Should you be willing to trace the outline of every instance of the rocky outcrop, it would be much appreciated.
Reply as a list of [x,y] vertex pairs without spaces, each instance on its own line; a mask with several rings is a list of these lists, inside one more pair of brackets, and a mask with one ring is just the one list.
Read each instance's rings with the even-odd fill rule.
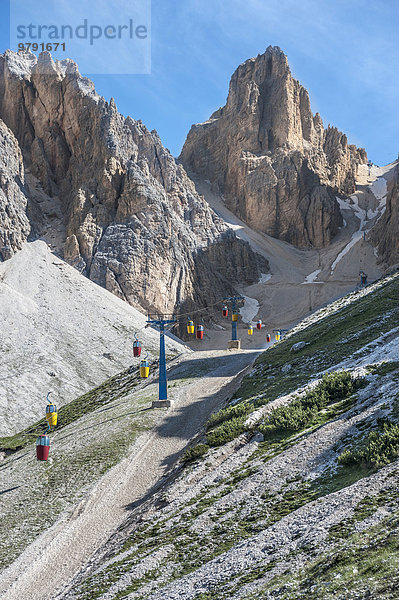
[[21,153],[17,141],[12,133],[0,119],[0,260],[5,260],[11,257],[16,251],[20,250],[30,232],[29,220],[26,214],[27,206],[27,199],[24,184],[24,171]]
[[387,189],[386,210],[381,218],[373,228],[371,236],[372,243],[376,245],[379,258],[389,266],[395,265],[399,266],[399,164],[395,169],[391,180],[389,181]]
[[[21,148],[25,164],[33,180],[39,182],[46,200],[53,198],[61,212],[64,233],[59,250],[67,261],[76,266],[90,278],[132,304],[149,310],[170,311],[182,303],[196,300],[204,303],[224,295],[236,281],[254,282],[259,276],[260,261],[246,244],[242,243],[196,192],[193,184],[184,170],[163,146],[156,132],[150,132],[141,122],[120,115],[112,98],[109,103],[96,93],[93,83],[80,75],[76,64],[70,60],[53,62],[49,53],[42,53],[38,59],[30,53],[14,53],[7,51],[0,59],[0,115],[16,137]],[[222,274],[230,269],[229,281]]]
[[311,245],[324,247],[332,238],[343,221],[335,197],[337,193],[349,194],[354,191],[357,166],[367,160],[365,151],[348,144],[346,136],[333,127],[324,128],[320,114],[313,116],[307,91],[292,77],[285,54],[277,47],[270,46],[263,55],[248,60],[237,68],[231,79],[226,105],[215,112],[207,122],[195,125],[191,128],[179,159],[188,170],[210,181],[215,189],[222,193],[229,208],[254,228],[302,247]]

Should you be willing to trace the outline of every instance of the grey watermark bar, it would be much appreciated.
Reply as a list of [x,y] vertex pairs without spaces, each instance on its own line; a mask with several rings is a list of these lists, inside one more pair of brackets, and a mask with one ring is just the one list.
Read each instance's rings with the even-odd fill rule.
[[47,50],[51,52],[55,61],[70,58],[76,61],[82,74],[147,74],[151,72],[151,0],[95,0],[72,0],[67,1],[37,0],[27,4],[25,0],[11,0],[10,9],[10,31],[11,49],[17,51],[30,51],[37,53]]

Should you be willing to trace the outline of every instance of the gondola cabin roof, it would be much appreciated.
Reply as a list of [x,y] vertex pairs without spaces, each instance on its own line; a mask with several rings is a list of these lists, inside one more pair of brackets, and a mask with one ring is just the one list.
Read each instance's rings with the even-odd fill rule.
[[39,436],[38,437],[36,440],[36,445],[49,446],[50,444],[50,438],[47,436],[43,434]]

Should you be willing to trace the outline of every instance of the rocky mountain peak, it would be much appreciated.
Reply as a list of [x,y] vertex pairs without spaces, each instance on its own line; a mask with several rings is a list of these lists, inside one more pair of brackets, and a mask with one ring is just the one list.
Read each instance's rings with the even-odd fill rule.
[[283,51],[278,47],[269,46],[266,50],[265,53],[249,59],[237,67],[230,80],[228,104],[229,106],[229,100],[234,100],[234,93],[243,88],[246,81],[250,80],[260,87],[268,80],[275,78],[283,78],[291,75],[287,58]]
[[192,127],[179,157],[188,170],[210,181],[215,189],[223,194],[229,207],[252,227],[300,246],[322,246],[328,244],[342,223],[335,197],[336,193],[350,193],[354,191],[357,165],[367,160],[366,152],[348,144],[346,136],[333,127],[324,128],[320,114],[312,114],[308,92],[291,74],[287,58],[280,48],[269,46],[263,54],[246,61],[238,67],[231,78],[226,105],[214,113],[209,120]]
[[257,153],[262,152],[273,151],[281,147],[303,150],[303,140],[314,142],[315,132],[308,94],[306,90],[296,80],[292,78],[287,58],[280,48],[269,46],[264,54],[257,56],[246,61],[237,68],[231,78],[226,106],[222,111],[223,115],[229,113],[231,117],[238,116],[242,122],[247,123],[244,133],[246,144],[246,150]]

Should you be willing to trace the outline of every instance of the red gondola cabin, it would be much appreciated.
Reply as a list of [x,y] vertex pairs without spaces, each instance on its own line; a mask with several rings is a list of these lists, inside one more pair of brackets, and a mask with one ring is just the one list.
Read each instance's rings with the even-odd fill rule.
[[256,327],[260,330],[262,327],[262,322],[260,319],[257,323]]
[[133,343],[133,353],[134,357],[140,357],[142,348],[140,342],[137,340],[136,339]]
[[204,329],[203,325],[198,325],[197,328],[196,335],[197,339],[198,339],[202,340],[203,338],[204,333]]
[[271,342],[271,334],[268,333],[266,336],[266,340],[268,343]]
[[50,438],[44,434],[42,434],[37,438],[36,443],[36,452],[37,460],[40,461],[47,461],[49,453],[50,445]]
[[223,317],[228,317],[228,308],[225,304],[225,306],[223,306],[222,313]]

